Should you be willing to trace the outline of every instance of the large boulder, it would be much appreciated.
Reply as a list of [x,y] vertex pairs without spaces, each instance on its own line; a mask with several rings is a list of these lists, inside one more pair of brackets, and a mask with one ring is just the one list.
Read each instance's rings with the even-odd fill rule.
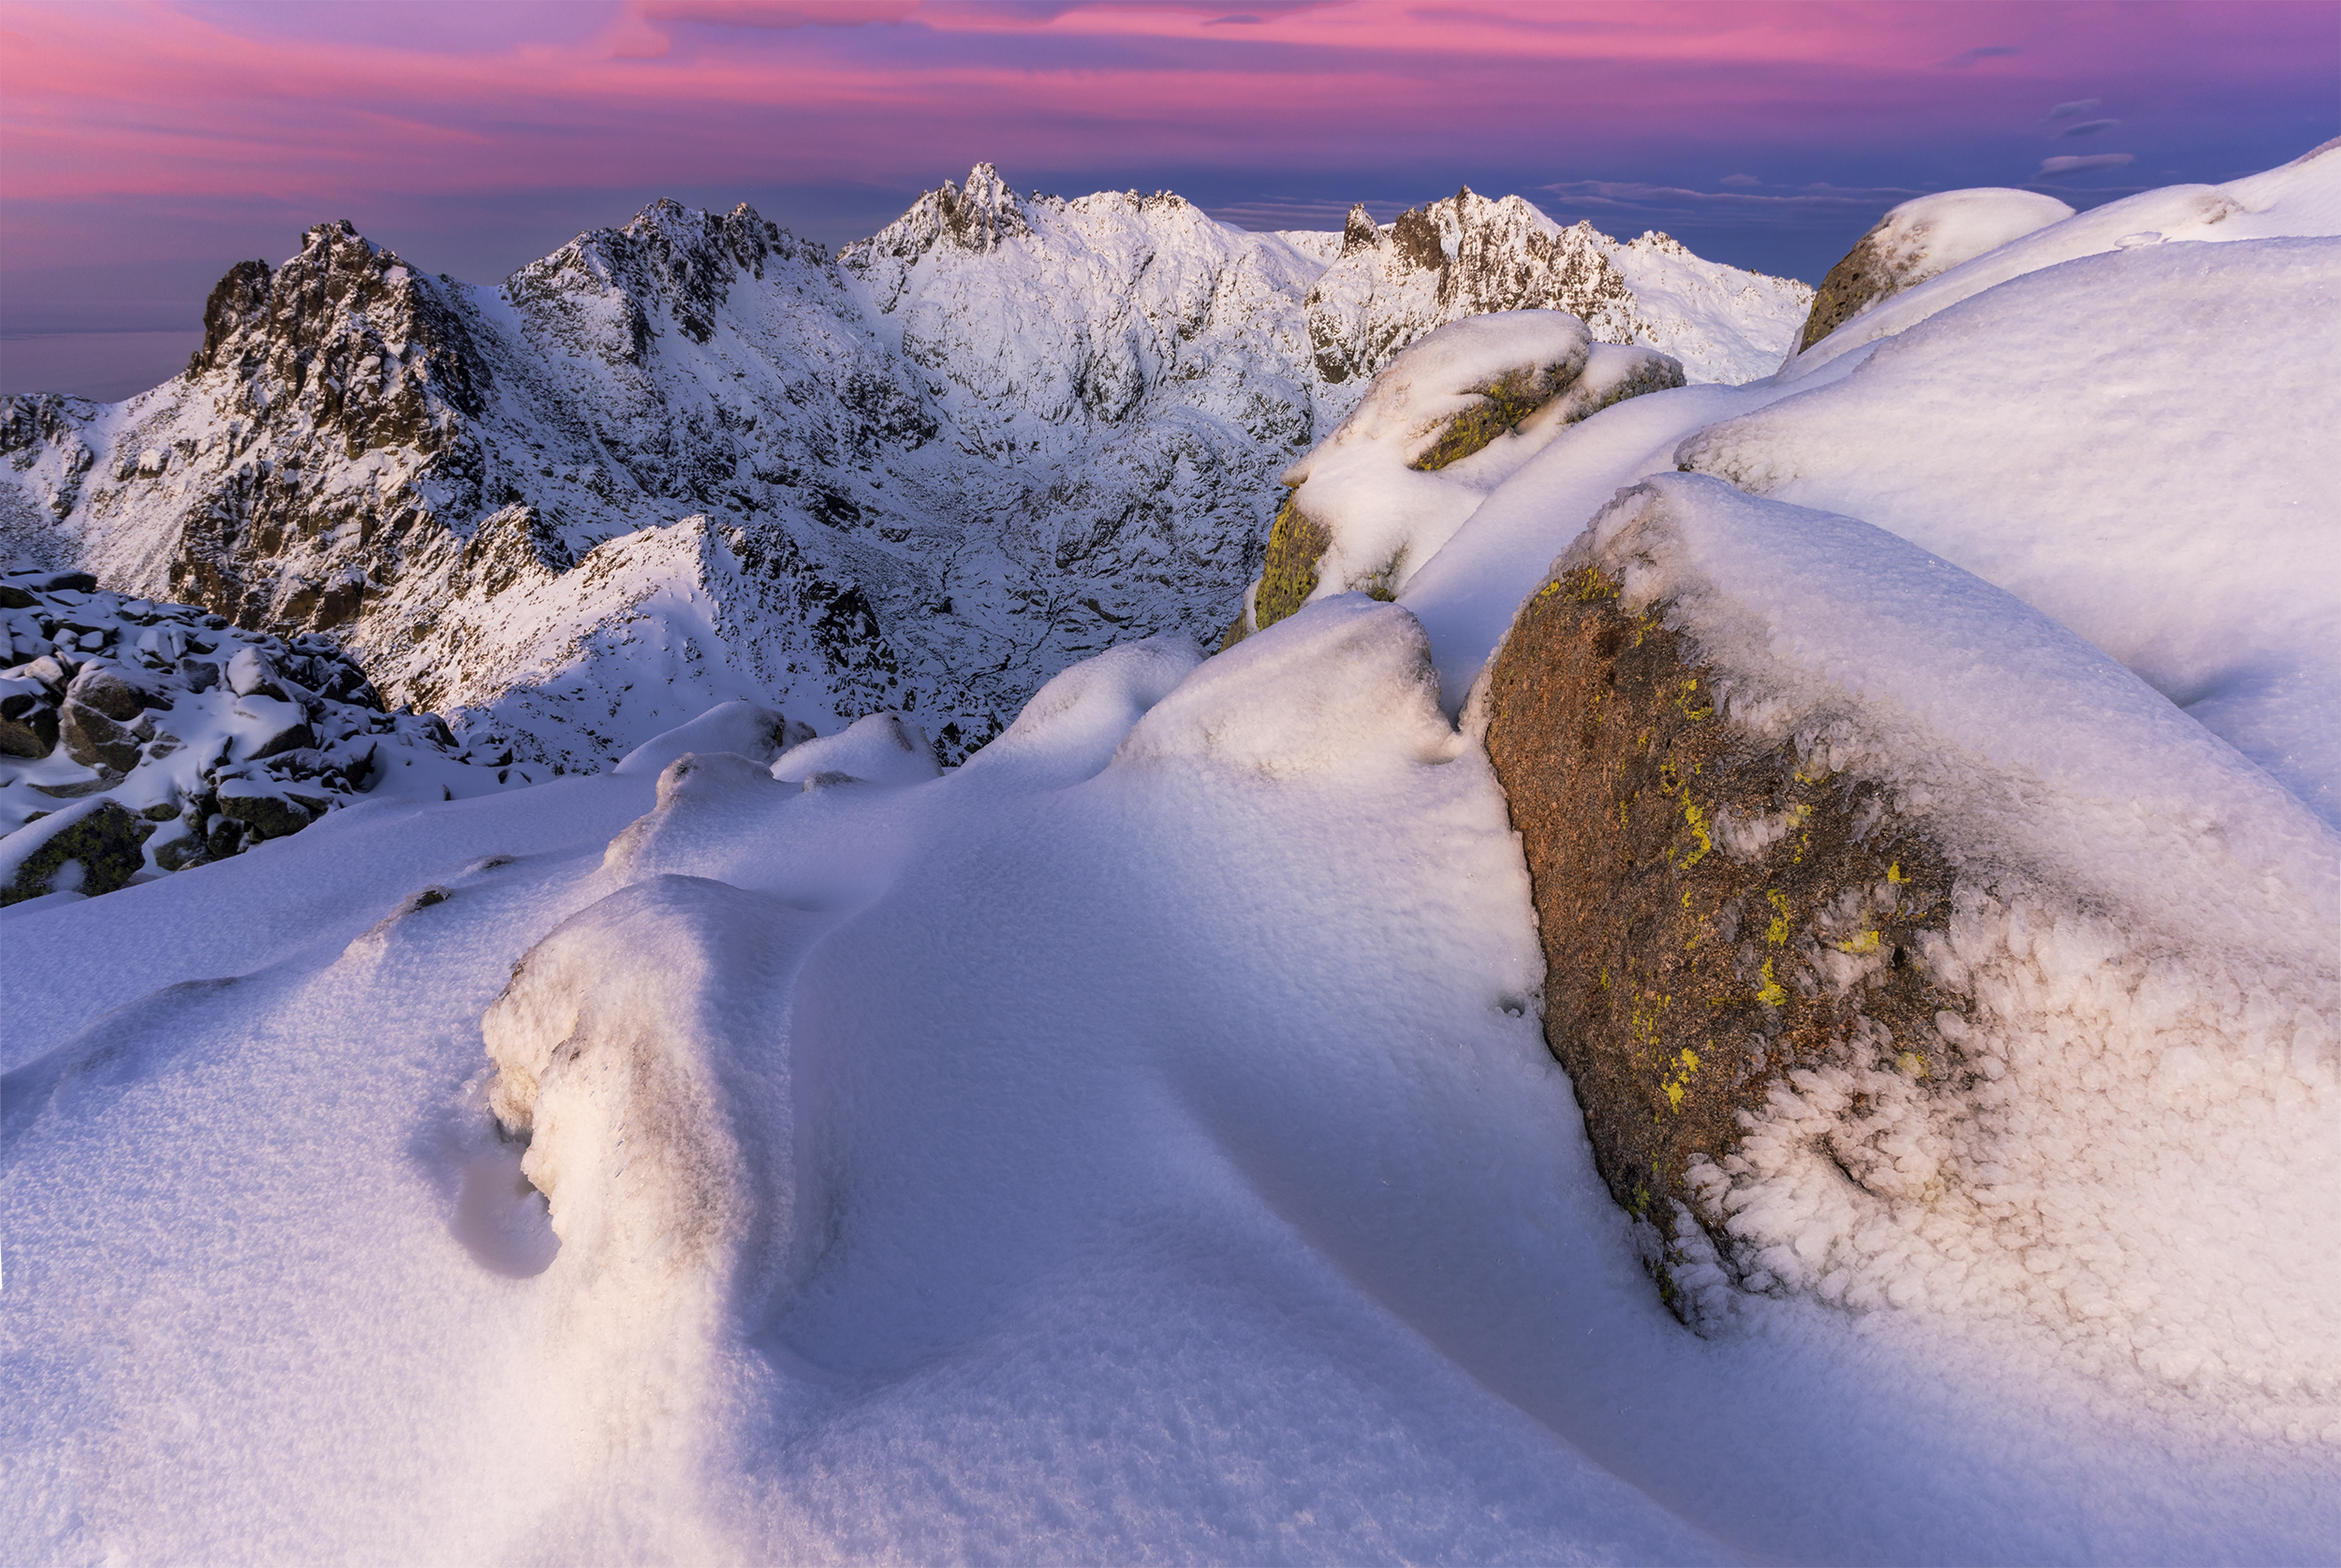
[[1568,426],[1627,397],[1685,385],[1681,364],[1651,350],[1594,343],[1583,322],[1558,311],[1518,311],[1473,317],[1440,328],[1400,353],[1375,379],[1360,404],[1325,441],[1283,474],[1289,492],[1273,522],[1260,575],[1222,646],[1282,620],[1314,598],[1352,591],[1390,600],[1468,519],[1488,493]]
[[59,738],[65,751],[73,760],[92,768],[125,775],[139,766],[141,743],[137,734],[98,710],[68,697],[59,712]]
[[1810,347],[1853,316],[1965,261],[2073,215],[2073,209],[2051,196],[2014,188],[1977,188],[1933,194],[1896,206],[1866,232],[1823,279],[1799,339],[1797,353]]
[[45,757],[54,749],[58,737],[58,717],[53,694],[43,681],[25,676],[11,675],[0,678],[0,755],[32,758]]
[[127,724],[135,721],[147,705],[143,690],[124,678],[118,669],[108,664],[94,662],[83,667],[66,688],[67,701],[79,703],[118,722]]
[[2010,1333],[2100,1375],[2258,1413],[2306,1399],[2341,1368],[2341,1338],[2316,1270],[2337,1240],[2331,1201],[2308,1172],[2341,1160],[2340,980],[2331,952],[2341,837],[2282,787],[2091,644],[1998,589],[1867,523],[1750,497],[1705,476],[1666,475],[1623,491],[1523,608],[1474,708],[1523,841],[1546,959],[1546,1039],[1574,1083],[1601,1174],[1642,1234],[1664,1294],[1695,1325],[1730,1319],[1744,1293],[1808,1297],[1843,1310],[1931,1312],[1966,1332]]
[[111,799],[96,798],[72,805],[0,840],[0,905],[11,904],[56,891],[97,895],[125,887],[144,866],[143,843],[156,828]]

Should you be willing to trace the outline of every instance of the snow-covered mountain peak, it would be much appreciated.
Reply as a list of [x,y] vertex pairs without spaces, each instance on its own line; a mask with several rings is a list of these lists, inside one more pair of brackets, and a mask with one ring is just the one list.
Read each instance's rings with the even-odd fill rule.
[[1751,379],[1773,369],[1762,345],[1795,330],[1812,297],[1804,285],[1701,260],[1665,236],[1650,235],[1625,245],[1583,222],[1565,227],[1523,198],[1486,198],[1465,186],[1453,196],[1409,210],[1390,225],[1375,228],[1361,207],[1350,213],[1340,256],[1311,287],[1306,305],[1316,373],[1330,386],[1363,382],[1403,347],[1441,324],[1474,315],[1525,308],[1564,310],[1586,321],[1597,341],[1655,348],[1680,360],[1693,379],[1733,382]]
[[1258,569],[1281,470],[1347,415],[1391,354],[1445,323],[1494,310],[1559,308],[1583,315],[1597,342],[1658,348],[1696,380],[1749,379],[1776,366],[1805,310],[1803,286],[1559,227],[1527,201],[1462,192],[1380,227],[1359,209],[1340,234],[1260,234],[1226,226],[1171,192],[1019,197],[992,165],[979,165],[834,257],[743,205],[723,212],[662,199],[484,287],[422,272],[339,223],[318,226],[281,268],[244,262],[221,282],[191,373],[111,408],[55,397],[11,401],[0,420],[0,544],[135,593],[194,600],[245,626],[343,637],[393,701],[415,701],[574,770],[617,756],[694,703],[753,696],[827,725],[881,708],[912,711],[956,761],[1067,663],[1112,643],[1166,632],[1215,639]]
[[301,251],[275,270],[255,260],[231,268],[206,302],[204,343],[190,359],[185,380],[211,382],[241,413],[280,423],[291,418],[341,438],[350,454],[394,447],[430,453],[452,439],[461,418],[479,414],[490,376],[449,296],[449,286],[407,266],[394,252],[373,246],[346,219],[307,228]]
[[946,180],[936,188],[923,193],[903,215],[868,240],[845,247],[845,251],[914,259],[946,241],[963,249],[980,254],[994,250],[1004,241],[1030,233],[1024,205],[991,162],[980,162],[972,168],[964,187]]

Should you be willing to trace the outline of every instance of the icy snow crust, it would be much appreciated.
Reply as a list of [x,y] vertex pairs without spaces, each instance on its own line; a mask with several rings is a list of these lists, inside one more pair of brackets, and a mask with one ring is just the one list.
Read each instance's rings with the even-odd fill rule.
[[2051,1358],[2010,1374],[1953,1337],[1757,1297],[1733,1336],[1701,1342],[1665,1318],[1592,1171],[1567,1086],[1538,1038],[1525,880],[1484,757],[1441,717],[1422,635],[1405,610],[1350,596],[1314,606],[1209,665],[1177,643],[1138,643],[1067,671],[980,761],[929,783],[803,789],[726,753],[465,802],[353,808],[272,852],[10,924],[12,962],[73,982],[17,995],[7,1046],[8,1531],[48,1556],[672,1561],[863,1558],[1559,1561],[2310,1559],[2334,1529],[2328,1453],[2172,1416],[2143,1430]]

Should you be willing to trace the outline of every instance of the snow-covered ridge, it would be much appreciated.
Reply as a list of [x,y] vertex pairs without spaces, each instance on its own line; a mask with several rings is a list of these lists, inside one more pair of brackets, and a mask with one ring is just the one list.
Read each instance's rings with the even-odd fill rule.
[[[1089,651],[1158,632],[1204,635],[1224,624],[1257,566],[1279,470],[1342,417],[1390,352],[1441,324],[1490,309],[1582,305],[1597,339],[1660,347],[1700,378],[1746,379],[1775,365],[1803,310],[1803,286],[1700,261],[1657,236],[1625,245],[1469,193],[1348,237],[1252,234],[1221,226],[1172,194],[1021,198],[987,165],[833,258],[743,207],[722,214],[655,202],[622,227],[594,230],[490,289],[423,272],[338,224],[318,226],[282,268],[242,263],[215,289],[189,374],[118,405],[17,398],[0,412],[0,536],[51,567],[80,566],[123,591],[190,598],[251,627],[333,631],[395,698],[444,711],[464,734],[570,769],[598,765],[713,699],[756,695],[827,726],[881,708],[917,711],[954,759],[999,730],[1047,677]],[[1457,264],[1412,243],[1417,228],[1453,240]]]

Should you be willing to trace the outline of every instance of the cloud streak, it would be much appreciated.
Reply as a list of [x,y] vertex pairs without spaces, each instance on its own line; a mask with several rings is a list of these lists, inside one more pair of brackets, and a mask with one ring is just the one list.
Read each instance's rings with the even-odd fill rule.
[[2038,172],[2042,177],[2129,166],[2134,160],[2134,155],[2124,152],[2098,154],[2052,156],[2043,160]]

